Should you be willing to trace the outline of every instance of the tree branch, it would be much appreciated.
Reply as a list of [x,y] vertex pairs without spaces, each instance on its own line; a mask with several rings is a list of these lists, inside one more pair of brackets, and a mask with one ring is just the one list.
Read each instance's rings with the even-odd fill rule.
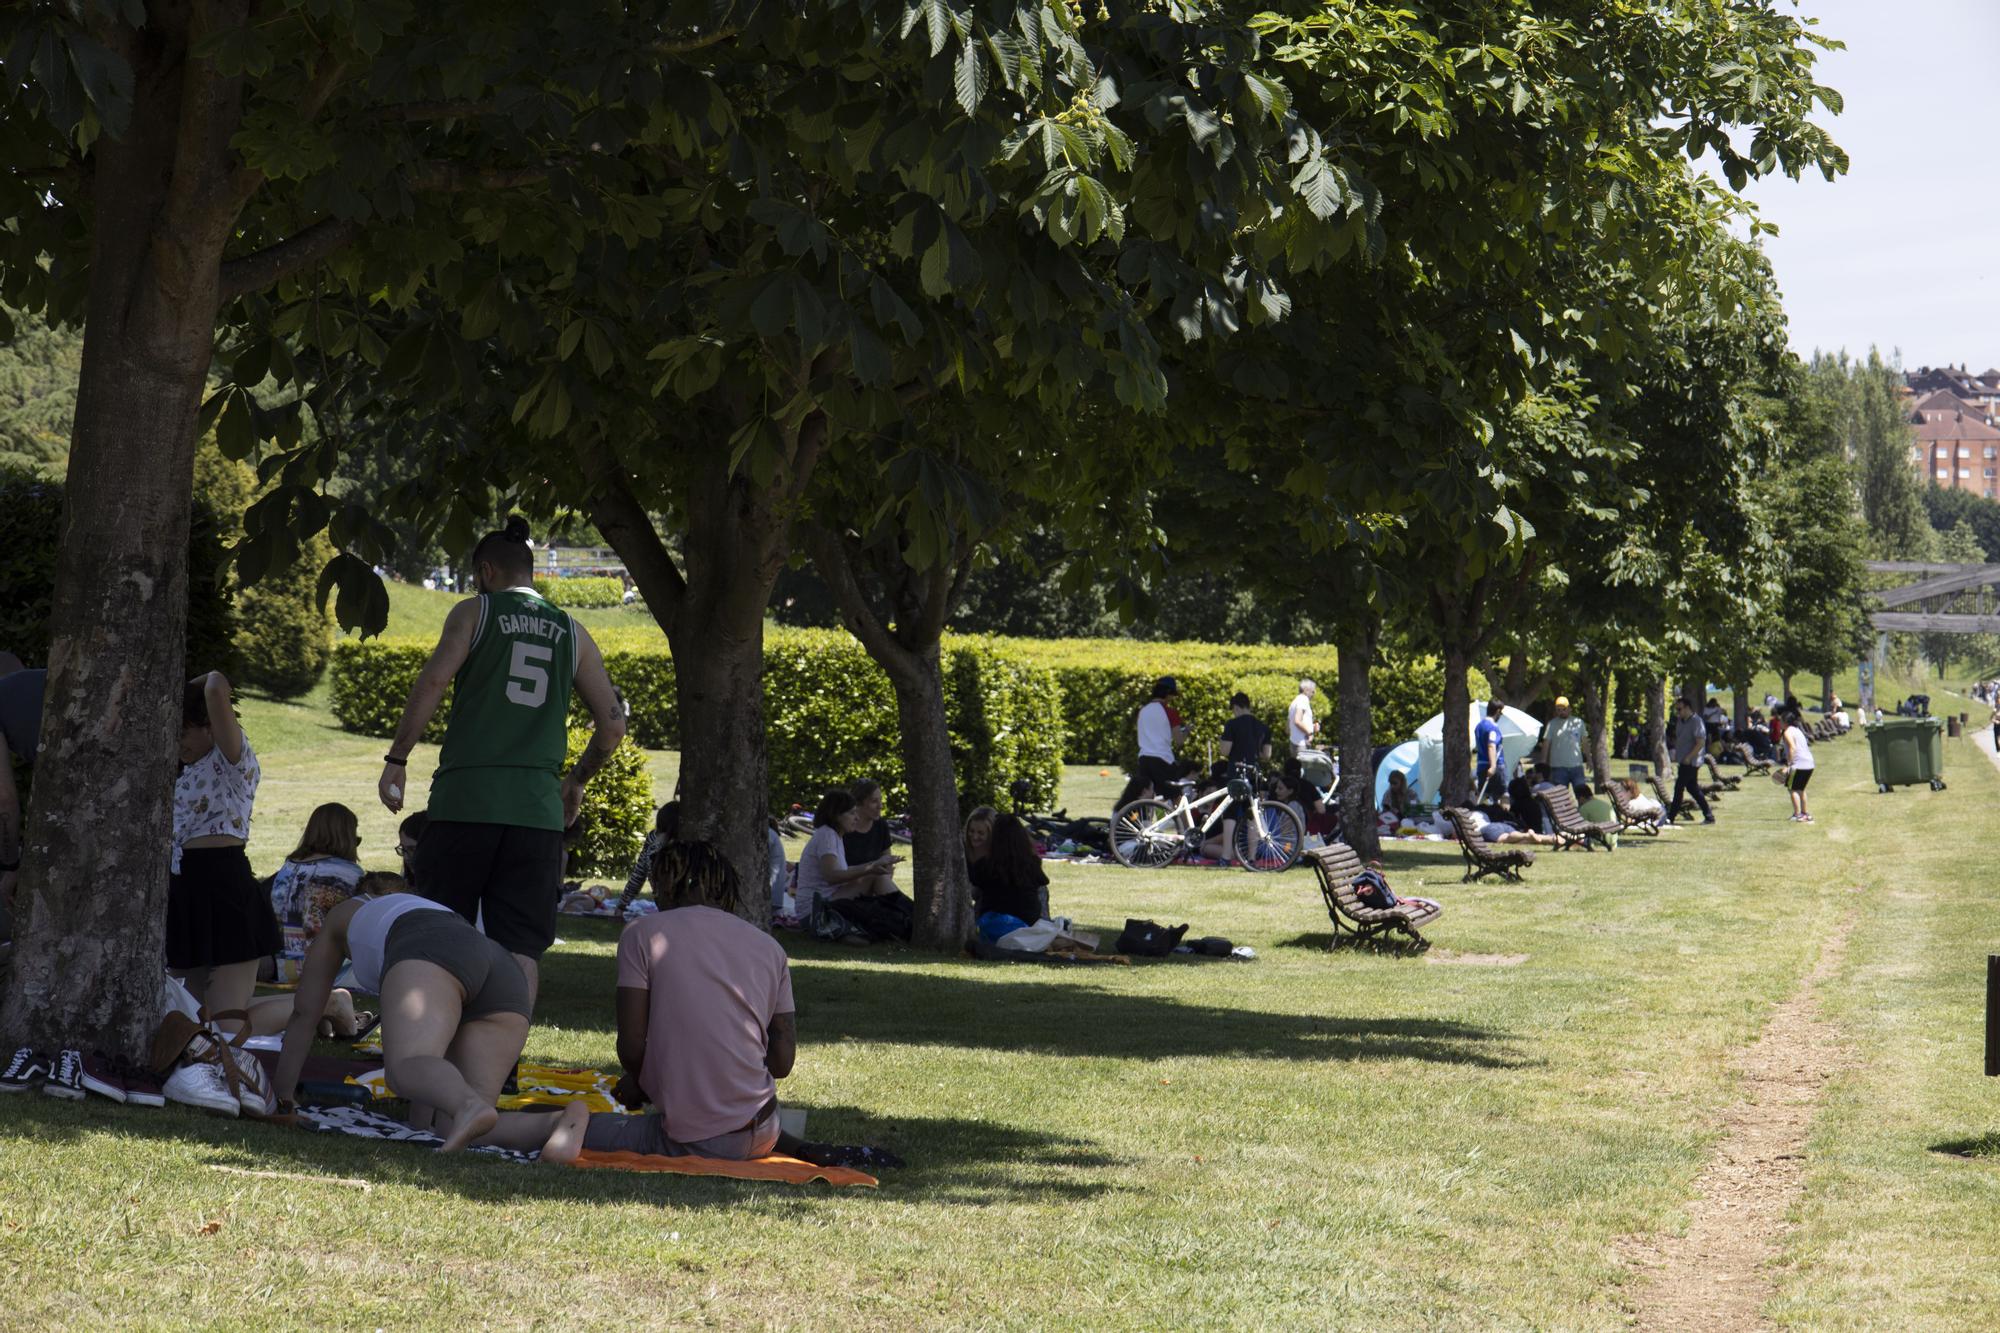
[[687,54],[713,46],[735,37],[739,30],[733,26],[725,26],[711,33],[657,42],[647,48],[650,54],[669,57]]
[[466,119],[498,114],[498,108],[491,102],[467,100],[441,100],[437,101],[419,101],[379,107],[371,117],[378,120],[413,122],[456,119]]
[[633,495],[613,450],[600,439],[588,438],[578,448],[592,492],[586,508],[594,524],[624,560],[661,629],[669,634],[686,600],[686,582],[646,512]]
[[847,626],[876,662],[893,676],[908,678],[920,674],[921,665],[889,631],[861,588],[843,535],[815,522],[800,524],[799,537],[811,557],[815,567],[840,606]]
[[267,288],[286,276],[316,264],[352,241],[359,233],[359,224],[351,220],[324,218],[284,240],[248,255],[222,261],[219,297],[224,305],[246,294]]
[[404,181],[412,190],[430,193],[450,193],[484,189],[491,190],[517,188],[543,182],[562,164],[552,163],[520,167],[474,167],[447,161],[433,160],[415,163],[405,169]]

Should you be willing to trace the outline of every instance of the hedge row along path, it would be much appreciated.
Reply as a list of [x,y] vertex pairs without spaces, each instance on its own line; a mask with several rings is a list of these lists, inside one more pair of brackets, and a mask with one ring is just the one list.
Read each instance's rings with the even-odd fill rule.
[[1625,1260],[1645,1273],[1630,1300],[1636,1326],[1651,1333],[1738,1333],[1775,1327],[1762,1313],[1776,1292],[1769,1268],[1779,1253],[1793,1204],[1801,1197],[1808,1139],[1827,1081],[1849,1061],[1836,1028],[1818,1013],[1817,990],[1839,972],[1858,913],[1850,910],[1823,945],[1817,963],[1792,996],[1779,1006],[1761,1036],[1735,1062],[1744,1080],[1745,1096],[1723,1116],[1723,1140],[1697,1182],[1685,1234],[1634,1238],[1625,1248]]

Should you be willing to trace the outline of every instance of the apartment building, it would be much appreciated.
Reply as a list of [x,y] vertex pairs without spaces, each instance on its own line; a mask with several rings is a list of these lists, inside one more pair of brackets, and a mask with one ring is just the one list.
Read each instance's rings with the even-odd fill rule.
[[[1978,400],[1960,396],[1957,392],[1940,388],[1926,392],[1918,388],[1920,396],[1910,415],[1912,429],[1911,464],[1936,486],[1975,492],[1988,498],[2000,499],[2000,428],[1994,427],[1995,411]],[[1995,385],[2000,388],[2000,372],[1995,372]]]

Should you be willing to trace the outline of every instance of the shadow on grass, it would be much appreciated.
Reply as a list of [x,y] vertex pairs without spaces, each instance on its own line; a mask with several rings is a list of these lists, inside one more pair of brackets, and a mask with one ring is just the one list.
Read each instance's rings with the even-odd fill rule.
[[[432,1148],[246,1121],[232,1121],[170,1105],[166,1110],[120,1107],[96,1099],[70,1105],[32,1096],[0,1102],[0,1132],[15,1132],[47,1148],[99,1132],[137,1143],[185,1143],[213,1150],[197,1154],[202,1165],[450,1191],[474,1202],[575,1202],[666,1205],[689,1208],[734,1207],[789,1200],[809,1201],[875,1193],[856,1188],[525,1165],[475,1153],[441,1157]],[[1104,1176],[1132,1165],[1087,1139],[977,1120],[936,1117],[873,1118],[851,1106],[807,1106],[811,1136],[822,1141],[863,1142],[891,1148],[909,1165],[879,1174],[883,1191],[932,1203],[972,1205],[1081,1202],[1131,1186]],[[271,1184],[292,1189],[341,1188],[334,1180],[274,1180]]]
[[1302,949],[1324,954],[1337,949],[1350,952],[1362,952],[1419,960],[1426,951],[1425,947],[1400,934],[1379,933],[1364,939],[1357,939],[1351,935],[1342,935],[1337,945],[1330,931],[1303,933],[1277,943],[1277,948]]
[[[842,1040],[1043,1053],[1052,1055],[1145,1059],[1199,1056],[1272,1058],[1305,1061],[1361,1061],[1407,1059],[1491,1068],[1518,1068],[1526,1062],[1504,1045],[1506,1035],[1483,1027],[1445,1020],[1410,1018],[1359,1019],[1200,1005],[1076,984],[1038,970],[1031,985],[890,966],[824,967],[802,958],[794,973],[802,1051],[812,1043]],[[1004,964],[963,964],[957,971],[986,965],[1018,978],[1021,969]],[[1096,967],[1076,980],[1097,980],[1114,969]]]
[[[1231,1008],[1123,992],[1103,984],[1129,977],[1133,969],[1109,965],[1062,968],[945,959],[904,948],[855,949],[821,945],[789,935],[802,1058],[810,1060],[814,1044],[848,1041],[1135,1059],[1199,1056],[1275,1058],[1305,1061],[1419,1060],[1491,1068],[1516,1068],[1526,1063],[1507,1045],[1509,1034],[1457,1021],[1412,1018],[1348,1019],[1337,1016]],[[537,1022],[577,1030],[611,1031],[615,966],[610,958],[551,952],[545,959]],[[1249,964],[1220,961],[1174,967],[1191,987],[1212,976],[1224,988],[1229,971]],[[1171,966],[1166,960],[1144,960],[1133,968]],[[1327,938],[1307,935],[1296,944]]]
[[1955,1140],[1933,1144],[1928,1147],[1931,1152],[1963,1159],[1991,1163],[2000,1163],[2000,1133],[1988,1133],[1975,1138]]

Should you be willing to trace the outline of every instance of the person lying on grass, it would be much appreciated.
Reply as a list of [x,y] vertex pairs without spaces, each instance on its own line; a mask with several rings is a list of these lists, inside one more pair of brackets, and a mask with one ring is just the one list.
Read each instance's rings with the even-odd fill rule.
[[454,1152],[476,1142],[505,1142],[489,1136],[499,1122],[495,1102],[526,1041],[532,1000],[525,975],[510,953],[444,905],[411,893],[399,875],[375,874],[363,877],[357,894],[331,910],[307,951],[274,1083],[281,1113],[288,1111],[336,974],[351,957],[359,986],[380,995],[385,1073],[390,1089],[413,1103],[412,1123],[443,1135],[440,1151]]
[[741,885],[733,867],[709,843],[665,843],[653,860],[652,883],[661,911],[626,926],[617,949],[617,1052],[625,1072],[616,1089],[617,1100],[636,1110],[651,1103],[654,1114],[580,1113],[575,1102],[560,1115],[516,1111],[501,1115],[489,1142],[540,1152],[543,1162],[573,1162],[580,1150],[747,1160],[769,1157],[780,1140],[775,1080],[790,1075],[797,1050],[789,960],[776,940],[736,915]]

